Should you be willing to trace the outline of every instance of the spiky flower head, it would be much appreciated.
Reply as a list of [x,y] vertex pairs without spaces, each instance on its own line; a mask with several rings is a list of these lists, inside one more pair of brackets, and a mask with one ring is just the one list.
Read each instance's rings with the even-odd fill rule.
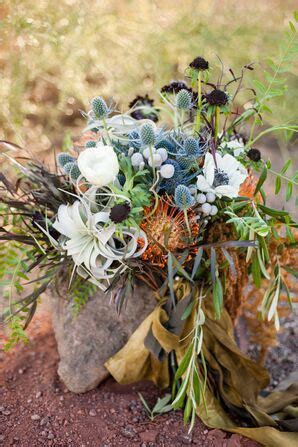
[[209,66],[209,63],[204,58],[199,56],[200,57],[196,57],[189,65],[190,68],[200,71],[204,70],[208,70]]
[[92,147],[96,147],[96,141],[95,141],[90,140],[86,142],[85,147],[88,148]]
[[140,138],[139,131],[136,129],[135,129],[131,131],[128,136],[129,145],[130,147],[134,147],[135,149],[139,149],[141,145],[140,142]]
[[115,223],[120,223],[127,219],[128,216],[131,210],[131,208],[129,204],[127,203],[123,203],[121,204],[117,204],[112,207],[110,213],[110,219]]
[[196,158],[204,154],[200,147],[198,140],[194,139],[196,138],[188,137],[184,142],[184,149],[186,154],[191,158]]
[[[142,259],[147,262],[162,268],[166,266],[169,251],[178,253],[184,251],[186,247],[190,249],[190,243],[186,241],[188,234],[187,225],[186,227],[184,212],[176,207],[169,204],[169,201],[159,200],[156,208],[144,208],[145,218],[141,223],[141,227],[145,232],[148,239],[148,245],[145,251],[142,255]],[[197,236],[199,229],[195,216],[192,210],[187,210],[187,214],[192,237],[195,239],[191,245],[191,250],[195,250],[196,241],[195,237]],[[141,239],[138,244],[143,245]],[[177,254],[178,259],[181,257]]]
[[81,172],[78,166],[77,162],[74,162],[69,172],[69,175],[72,181],[76,182],[81,175]]
[[75,159],[70,154],[63,152],[57,155],[57,164],[62,168],[68,163],[74,162]]
[[164,139],[163,139],[159,141],[159,142],[155,144],[155,148],[157,149],[162,148],[166,148],[169,153],[176,153],[176,148],[174,144],[168,140]]
[[106,103],[102,97],[96,97],[92,99],[91,104],[93,112],[96,117],[97,118],[102,119],[106,117],[108,115],[109,111],[108,107]]
[[154,144],[155,140],[155,126],[153,122],[148,121],[141,126],[140,131],[140,135],[141,141],[144,146],[151,146]]
[[63,170],[65,173],[69,175],[74,165],[74,162],[70,162],[66,163],[63,167]]
[[251,160],[256,162],[260,161],[261,157],[261,152],[256,148],[251,148],[247,153],[248,158],[252,159]]
[[183,148],[178,152],[176,159],[179,164],[180,168],[184,170],[189,170],[193,165],[194,161],[193,157],[188,157],[185,152]]
[[188,110],[191,108],[192,98],[192,97],[189,91],[185,89],[183,89],[179,91],[176,97],[176,107],[181,110]]
[[189,188],[184,185],[178,185],[175,191],[175,195],[174,198],[176,204],[179,208],[184,210],[190,207],[194,204],[194,199],[190,192]]
[[229,100],[227,93],[219,89],[215,89],[208,94],[205,95],[206,102],[207,101],[210,105],[219,106],[223,106],[227,104]]

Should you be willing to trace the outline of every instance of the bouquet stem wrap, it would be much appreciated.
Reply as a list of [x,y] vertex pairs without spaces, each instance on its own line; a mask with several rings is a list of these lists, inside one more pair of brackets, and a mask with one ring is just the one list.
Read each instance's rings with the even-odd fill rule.
[[[298,397],[298,385],[293,385],[283,392],[274,392],[265,397],[260,397],[259,392],[270,383],[267,370],[244,355],[237,346],[233,334],[233,325],[228,312],[224,309],[220,319],[214,320],[210,299],[202,303],[206,319],[204,327],[203,352],[213,379],[216,383],[213,388],[209,380],[206,389],[206,410],[202,402],[197,408],[197,414],[207,426],[241,434],[255,440],[268,447],[289,447],[297,445],[298,437],[294,432],[297,421],[292,420],[279,424],[278,420],[283,418],[291,409]],[[188,335],[193,327],[195,309],[184,322],[181,316],[189,303],[191,294],[191,285],[185,281],[179,281],[174,288],[178,304],[173,309],[170,296],[163,297],[156,295],[158,303],[155,309],[140,325],[122,349],[107,361],[105,365],[113,377],[121,384],[126,384],[149,379],[162,388],[167,387],[170,382],[168,354],[174,350],[179,365],[188,347]],[[238,427],[235,420],[245,421],[246,427]],[[286,431],[279,431],[281,425]],[[193,293],[200,293],[197,289]]]

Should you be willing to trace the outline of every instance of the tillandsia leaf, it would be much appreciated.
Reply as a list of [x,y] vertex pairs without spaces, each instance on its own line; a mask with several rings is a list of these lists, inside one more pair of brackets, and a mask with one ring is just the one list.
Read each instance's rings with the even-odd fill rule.
[[191,277],[193,280],[200,266],[202,260],[203,252],[204,251],[203,247],[199,247],[198,252],[197,252],[193,266]]
[[174,279],[173,264],[173,260],[172,255],[169,251],[168,258],[168,282],[170,293],[171,298],[173,306],[175,307],[176,304],[176,300],[174,290]]
[[163,413],[166,407],[169,403],[171,400],[171,394],[167,394],[162,398],[158,398],[157,402],[153,408],[152,411],[154,413]]
[[216,252],[214,248],[212,246],[211,251],[210,261],[211,277],[213,285],[214,286],[216,281],[217,269]]
[[237,277],[237,273],[233,259],[226,249],[225,248],[221,248],[222,252],[229,264],[231,272],[233,278],[235,278]]

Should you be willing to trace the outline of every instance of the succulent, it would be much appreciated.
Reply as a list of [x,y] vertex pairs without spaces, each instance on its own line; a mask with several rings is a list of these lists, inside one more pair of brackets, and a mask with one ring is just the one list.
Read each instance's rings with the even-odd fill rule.
[[183,89],[179,91],[176,97],[176,106],[178,109],[185,110],[189,110],[191,107],[192,101],[192,97],[191,93],[187,90],[185,89]]
[[57,162],[59,166],[59,167],[63,168],[67,163],[74,162],[75,160],[76,159],[69,154],[64,152],[63,152],[57,155]]
[[153,121],[152,123],[148,121],[141,126],[140,131],[140,135],[141,141],[144,146],[149,146],[154,144],[155,140],[155,127]]
[[188,208],[192,206],[195,202],[193,197],[188,187],[184,185],[181,184],[176,187],[174,198],[176,205],[183,210]]
[[108,107],[106,103],[102,97],[94,97],[91,102],[92,110],[96,118],[102,119],[106,117],[108,115],[109,111]]

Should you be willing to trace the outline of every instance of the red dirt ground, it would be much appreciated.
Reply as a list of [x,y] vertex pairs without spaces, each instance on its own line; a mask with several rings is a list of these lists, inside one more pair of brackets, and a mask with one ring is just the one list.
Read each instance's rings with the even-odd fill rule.
[[76,395],[67,391],[57,375],[58,354],[49,318],[46,314],[36,317],[32,324],[30,345],[20,347],[8,354],[0,354],[0,446],[36,447],[40,446],[85,447],[135,447],[154,447],[158,446],[173,447],[188,445],[224,447],[255,447],[259,444],[237,435],[232,435],[219,430],[209,430],[198,420],[192,434],[188,436],[188,428],[184,427],[181,412],[173,412],[160,416],[151,422],[146,415],[137,393],[141,392],[150,405],[154,404],[159,392],[151,383],[141,383],[131,386],[121,386],[111,378],[96,389],[83,395]]

